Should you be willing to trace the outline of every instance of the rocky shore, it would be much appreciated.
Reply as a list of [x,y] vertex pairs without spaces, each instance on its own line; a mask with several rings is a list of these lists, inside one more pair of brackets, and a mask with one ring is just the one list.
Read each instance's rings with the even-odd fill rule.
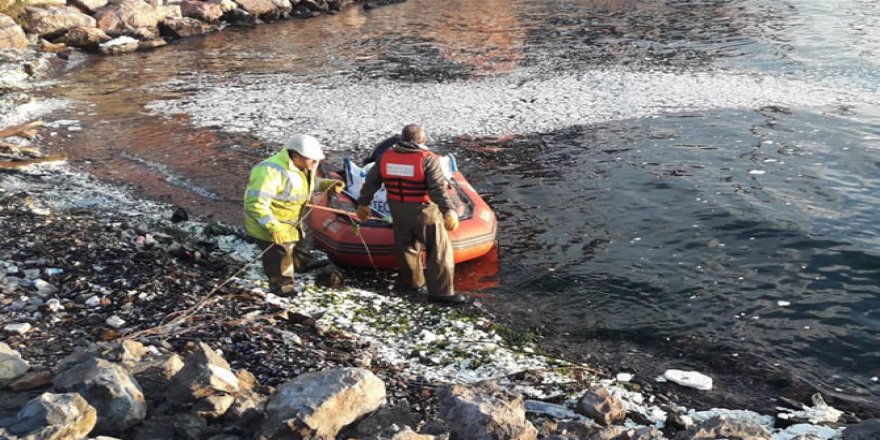
[[[28,154],[65,121],[48,121],[44,127],[2,138],[4,161],[22,166],[0,167],[0,439],[216,439],[561,439],[626,440],[690,439],[859,440],[880,438],[880,422],[832,409],[817,394],[809,403],[780,399],[778,412],[765,415],[742,409],[688,408],[664,394],[647,392],[638,384],[666,380],[711,392],[711,379],[694,372],[669,372],[662,378],[633,378],[630,374],[599,370],[547,355],[533,335],[509,331],[482,308],[447,309],[386,293],[384,278],[367,288],[331,286],[316,273],[299,278],[299,295],[293,299],[271,296],[256,264],[257,248],[247,243],[238,227],[190,219],[181,209],[140,199],[123,188],[109,186],[60,164],[23,166]],[[0,62],[0,129],[45,116],[64,103],[50,99],[32,100],[32,91],[52,69],[63,68],[75,54],[59,44],[110,54],[155,47],[175,38],[266,20],[311,16],[343,8],[345,1],[304,0],[143,2],[133,0],[11,3],[24,27],[0,14],[0,47],[12,48]]]
[[[631,375],[603,372],[544,354],[534,337],[509,331],[482,308],[448,309],[357,287],[327,287],[314,273],[299,279],[300,294],[294,300],[270,295],[255,265],[257,252],[234,226],[190,220],[185,211],[139,198],[58,164],[29,166],[0,174],[0,323],[0,439],[245,439],[258,438],[373,439],[757,439],[876,439],[880,423],[835,410],[817,395],[807,404],[782,400],[777,414],[763,415],[747,410],[685,408],[665,395],[645,393]],[[692,372],[667,372],[665,379],[711,392],[711,379]],[[39,139],[39,134],[31,141],[21,137],[6,138],[23,149]]]
[[[24,51],[34,48],[44,52],[61,53],[73,48],[110,55],[157,48],[166,45],[170,41],[217,31],[229,26],[254,26],[261,23],[293,18],[305,19],[327,14],[334,14],[351,4],[353,0],[109,0],[0,0],[0,50]],[[380,0],[363,4],[368,9],[384,4],[399,2],[401,0]]]
[[532,339],[507,332],[480,309],[451,310],[352,287],[325,288],[312,276],[303,277],[297,299],[271,296],[253,265],[256,249],[242,240],[236,228],[187,220],[184,211],[142,200],[70,170],[64,165],[39,165],[0,176],[0,207],[2,226],[0,261],[0,317],[3,324],[0,348],[0,438],[243,439],[257,438],[460,439],[723,439],[869,439],[878,435],[877,420],[861,422],[824,404],[818,395],[812,404],[764,415],[742,410],[683,408],[662,395],[644,395],[626,374],[611,376],[543,354]]

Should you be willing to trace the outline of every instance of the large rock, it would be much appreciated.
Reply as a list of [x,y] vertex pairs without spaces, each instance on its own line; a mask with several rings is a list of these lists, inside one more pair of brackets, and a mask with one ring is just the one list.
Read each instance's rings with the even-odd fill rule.
[[179,39],[207,33],[213,30],[212,26],[194,18],[187,17],[178,19],[167,19],[159,24],[160,35],[170,39]]
[[393,406],[386,406],[371,414],[366,417],[358,423],[354,433],[361,437],[366,437],[381,432],[384,428],[395,425],[401,427],[406,426],[415,427],[420,423],[421,417],[410,408],[409,404],[404,402]]
[[169,386],[167,397],[170,402],[176,404],[183,404],[216,394],[234,394],[239,391],[239,384],[236,375],[232,372],[228,363],[206,344],[200,342],[197,349],[186,357],[184,367],[173,377]]
[[94,51],[103,43],[110,41],[112,38],[99,28],[93,27],[77,27],[67,31],[64,35],[54,40],[57,43],[62,43],[68,46],[76,47]]
[[80,26],[87,27],[96,27],[96,20],[90,16],[82,13],[75,8],[71,7],[49,7],[44,9],[36,8],[26,8],[26,28],[28,32],[33,33],[45,38],[50,38],[59,35],[69,29]]
[[78,440],[83,438],[94,428],[97,418],[96,410],[91,406],[79,395],[75,393],[65,394],[57,394],[45,393],[26,404],[19,413],[15,422],[7,428],[10,433],[27,439],[52,440]]
[[215,22],[219,21],[225,11],[223,10],[222,5],[198,0],[183,0],[179,5],[183,16],[193,18],[207,22]]
[[146,2],[141,0],[114,0],[110,3],[96,12],[97,26],[106,32],[111,35],[116,35],[131,34],[132,29],[143,28],[147,28],[151,29],[156,28],[158,24],[164,17],[163,12]]
[[386,399],[386,391],[384,383],[370,371],[362,368],[339,368],[303,374],[279,387],[276,394],[272,396],[266,406],[267,419],[262,426],[262,433],[269,438],[300,439],[308,438],[333,440],[342,428],[383,405]]
[[873,440],[880,439],[880,419],[869,419],[858,424],[847,427],[843,432],[843,440]]
[[71,0],[70,3],[71,5],[75,6],[81,10],[88,13],[93,14],[108,4],[109,0]]
[[229,409],[235,401],[235,397],[228,395],[213,395],[198,400],[194,404],[192,410],[196,415],[205,419],[210,420],[222,417]]
[[257,17],[263,17],[275,14],[278,12],[275,5],[272,0],[235,0],[241,9]]
[[145,365],[141,365],[133,374],[140,385],[145,396],[149,400],[153,400],[165,393],[171,380],[184,366],[183,358],[176,354],[172,354],[165,357],[157,358],[150,363]]
[[769,440],[771,436],[767,429],[755,422],[747,420],[733,419],[723,416],[715,416],[705,421],[698,427],[677,435],[675,439],[692,440],[727,439]]
[[92,358],[90,360],[80,363],[60,373],[53,382],[56,390],[76,392],[83,396],[98,412],[97,433],[113,433],[123,431],[141,422],[146,417],[146,404],[140,387],[134,378],[121,366],[102,359]]
[[51,384],[54,377],[50,371],[46,370],[34,371],[27,373],[8,385],[9,389],[16,392],[30,390],[42,387]]
[[228,424],[239,426],[249,432],[257,431],[260,425],[263,421],[263,417],[265,405],[268,399],[266,396],[256,392],[245,392],[235,396],[232,406],[225,412],[223,419]]
[[625,419],[626,415],[622,402],[616,397],[610,394],[607,389],[599,387],[589,390],[582,396],[577,405],[577,411],[582,414],[589,417],[598,423],[608,426],[621,422]]
[[[438,417],[444,421],[454,435],[463,440],[488,440],[492,439],[503,440],[535,440],[537,436],[537,430],[525,417],[525,409],[522,396],[512,397],[498,391],[500,390],[478,389],[457,385],[449,388],[439,402]],[[493,397],[490,392],[498,397]]]
[[0,50],[5,49],[22,50],[26,49],[28,45],[28,41],[22,28],[10,17],[0,13]]
[[11,349],[7,344],[0,342],[0,382],[4,382],[15,379],[23,375],[29,370],[29,363],[23,360],[19,352]]

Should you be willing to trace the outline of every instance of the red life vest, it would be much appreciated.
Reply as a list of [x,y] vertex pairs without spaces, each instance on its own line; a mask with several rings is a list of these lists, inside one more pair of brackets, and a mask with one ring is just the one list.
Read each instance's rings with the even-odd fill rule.
[[424,150],[402,153],[391,148],[383,154],[379,164],[381,176],[387,192],[387,198],[392,201],[412,203],[426,203],[430,202],[424,167],[425,158],[434,153]]

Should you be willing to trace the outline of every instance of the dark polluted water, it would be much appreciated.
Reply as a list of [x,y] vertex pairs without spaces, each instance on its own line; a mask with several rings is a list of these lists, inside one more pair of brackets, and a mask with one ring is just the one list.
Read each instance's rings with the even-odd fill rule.
[[336,16],[267,24],[252,30],[231,29],[150,52],[111,58],[87,58],[51,91],[72,101],[63,117],[77,120],[83,129],[53,138],[77,166],[111,181],[133,184],[145,194],[233,224],[239,222],[240,197],[250,166],[272,152],[293,132],[306,131],[324,139],[336,164],[345,156],[357,156],[407,122],[423,122],[439,150],[455,152],[466,175],[499,215],[499,251],[490,260],[459,266],[459,285],[481,296],[489,309],[515,326],[542,332],[546,345],[569,356],[635,372],[648,384],[667,367],[698,369],[716,378],[716,391],[689,396],[697,403],[772,408],[776,394],[802,399],[817,389],[846,407],[878,412],[880,393],[880,232],[876,221],[880,190],[880,133],[877,102],[880,11],[874,2],[847,0],[831,8],[822,1],[490,1],[482,2],[414,0],[370,11],[353,7]]

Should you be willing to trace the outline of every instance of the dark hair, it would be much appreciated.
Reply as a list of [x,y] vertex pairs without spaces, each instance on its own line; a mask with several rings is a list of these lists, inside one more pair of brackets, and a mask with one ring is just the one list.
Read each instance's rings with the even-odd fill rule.
[[418,124],[412,123],[414,124],[409,124],[404,127],[401,133],[401,140],[405,142],[417,142],[420,140],[424,140],[425,136],[424,130]]

